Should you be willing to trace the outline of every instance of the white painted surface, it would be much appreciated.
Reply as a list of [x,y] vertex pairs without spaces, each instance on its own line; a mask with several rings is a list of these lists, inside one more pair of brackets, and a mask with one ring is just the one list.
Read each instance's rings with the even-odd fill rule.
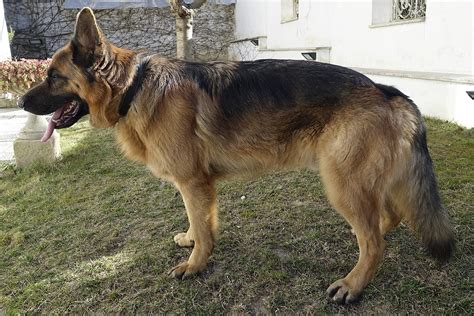
[[396,87],[411,98],[417,105],[421,112],[426,115],[452,121],[468,128],[474,128],[474,102],[465,91],[474,91],[474,84],[470,84],[409,78],[404,78],[389,76],[384,76],[367,74],[367,76],[376,82]]
[[0,61],[11,57],[10,48],[8,38],[8,32],[6,23],[4,15],[4,12],[3,1],[0,1]]
[[[267,17],[266,15],[269,4],[266,0],[240,0],[236,2],[235,11],[236,25],[235,34],[237,39],[250,38],[262,36],[267,34],[266,24],[267,22]],[[279,6],[279,2],[277,2],[272,6]]]
[[14,162],[13,142],[17,137],[20,132],[21,128],[24,126],[27,119],[27,112],[16,108],[0,108],[0,162]]
[[427,6],[426,21],[417,23],[400,24],[383,27],[372,28],[372,0],[300,0],[298,20],[281,24],[281,9],[280,0],[239,0],[236,4],[236,39],[267,35],[267,48],[272,49],[276,48],[319,47],[331,47],[331,62],[348,66],[358,67],[467,74],[474,74],[473,47],[473,12],[474,0],[429,0]]
[[[383,27],[373,23],[384,20],[387,11],[376,14],[372,11],[373,3],[382,0],[299,0],[299,17],[296,21],[281,23],[281,0],[239,0],[236,4],[236,38],[241,39],[262,36],[266,36],[267,49],[255,52],[255,58],[289,58],[302,59],[300,47],[313,48],[330,47],[330,62],[348,67],[381,69],[474,76],[474,0],[427,0],[426,18],[423,22],[394,24]],[[386,82],[393,81],[395,85],[403,90],[408,86],[417,103],[425,114],[455,121],[460,124],[470,127],[474,126],[474,101],[470,99],[466,100],[462,95],[468,96],[462,89],[473,88],[462,84],[411,79],[390,77]]]

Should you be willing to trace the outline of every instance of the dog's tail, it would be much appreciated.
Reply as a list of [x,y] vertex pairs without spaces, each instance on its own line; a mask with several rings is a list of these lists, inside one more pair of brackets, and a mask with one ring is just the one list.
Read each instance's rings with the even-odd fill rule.
[[449,222],[448,215],[446,209],[442,206],[439,194],[432,161],[427,146],[426,131],[421,114],[415,104],[405,95],[395,88],[379,85],[379,88],[387,95],[402,97],[416,113],[416,126],[414,135],[411,144],[411,148],[404,173],[404,179],[400,179],[399,186],[400,191],[397,199],[405,200],[399,204],[405,210],[400,210],[419,235],[429,254],[441,262],[445,262],[449,260],[452,254],[454,247],[454,232]]
[[408,188],[410,192],[408,194],[409,204],[413,206],[410,221],[413,225],[416,232],[418,232],[429,253],[438,260],[442,262],[448,261],[452,254],[454,246],[454,232],[449,222],[447,212],[441,203],[432,162],[427,146],[425,127],[420,116],[420,123],[415,135],[412,147],[412,160],[408,175]]

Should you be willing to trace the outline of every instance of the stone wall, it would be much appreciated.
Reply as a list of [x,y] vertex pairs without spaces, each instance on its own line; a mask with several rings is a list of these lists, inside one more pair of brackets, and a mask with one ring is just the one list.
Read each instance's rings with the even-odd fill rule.
[[[74,9],[63,9],[63,0],[4,0],[7,24],[15,30],[15,35],[11,44],[12,56],[18,58],[45,58],[49,57],[69,40],[73,32],[75,17],[78,11]],[[133,49],[145,49],[169,57],[175,57],[176,53],[175,28],[175,18],[171,14],[169,8],[135,8],[131,9],[94,10],[100,26],[109,40],[121,47]],[[234,5],[224,5],[206,4],[197,11],[194,20],[194,51],[196,60],[226,60],[228,56],[228,48],[234,37]]]

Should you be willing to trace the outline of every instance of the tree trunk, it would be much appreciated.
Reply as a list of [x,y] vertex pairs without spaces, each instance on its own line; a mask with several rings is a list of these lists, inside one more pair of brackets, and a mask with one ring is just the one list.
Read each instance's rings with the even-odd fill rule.
[[176,49],[177,47],[176,55],[178,59],[191,60],[193,59],[192,43],[192,39],[193,31],[192,29],[193,17],[191,12],[190,14],[183,17],[179,15],[176,15]]
[[176,18],[176,35],[177,57],[178,59],[191,60],[193,59],[193,48],[192,44],[193,30],[193,20],[194,10],[202,6],[207,0],[197,0],[192,3],[188,5],[182,0],[170,0],[171,9]]

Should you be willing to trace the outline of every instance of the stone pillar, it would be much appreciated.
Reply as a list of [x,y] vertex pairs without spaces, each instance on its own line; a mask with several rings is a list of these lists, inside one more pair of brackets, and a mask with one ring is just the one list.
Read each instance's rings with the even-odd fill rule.
[[61,156],[60,143],[60,136],[55,130],[51,138],[46,142],[41,142],[41,139],[47,127],[47,123],[46,118],[29,113],[27,121],[14,143],[14,153],[16,164],[19,168],[27,167],[33,163],[49,164],[55,161]]

